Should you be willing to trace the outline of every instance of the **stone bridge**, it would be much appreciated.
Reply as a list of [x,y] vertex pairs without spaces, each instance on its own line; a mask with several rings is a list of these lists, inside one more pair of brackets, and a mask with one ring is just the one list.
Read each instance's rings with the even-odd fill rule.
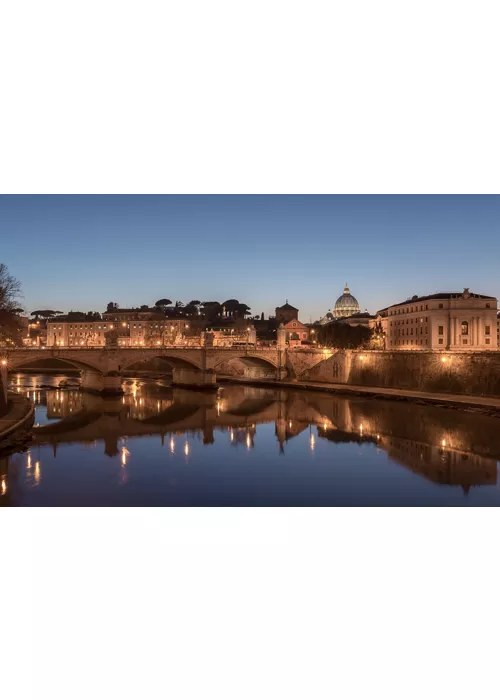
[[165,360],[173,369],[173,383],[178,385],[208,387],[215,385],[217,373],[228,375],[238,373],[248,377],[281,379],[300,376],[319,363],[330,358],[334,352],[330,350],[307,350],[276,347],[230,347],[226,348],[177,347],[145,348],[24,348],[0,351],[0,363],[10,371],[20,368],[36,369],[43,366],[43,361],[58,360],[82,372],[82,388],[103,393],[121,393],[121,381],[124,372],[139,369],[141,364],[157,358]]

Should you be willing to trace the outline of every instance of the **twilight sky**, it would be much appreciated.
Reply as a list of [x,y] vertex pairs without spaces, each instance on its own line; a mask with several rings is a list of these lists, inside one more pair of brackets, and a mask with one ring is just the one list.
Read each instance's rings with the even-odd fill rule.
[[238,299],[250,305],[253,314],[271,312],[286,299],[301,310],[299,316],[304,322],[317,319],[331,309],[347,281],[362,310],[372,311],[411,296],[469,288],[474,292],[500,296],[500,196],[366,196],[222,195],[214,196],[72,195],[0,196],[0,259],[22,283],[27,312],[40,308],[102,311],[110,300],[123,307],[151,304],[161,297],[185,301]]

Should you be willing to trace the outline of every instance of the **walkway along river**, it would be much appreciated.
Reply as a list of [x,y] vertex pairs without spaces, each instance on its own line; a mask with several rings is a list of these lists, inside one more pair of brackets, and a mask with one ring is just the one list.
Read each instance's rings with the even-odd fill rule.
[[124,396],[107,399],[68,388],[58,388],[63,376],[12,375],[12,389],[34,401],[36,409],[32,438],[27,451],[0,455],[0,502],[5,505],[486,505],[500,505],[498,469],[500,458],[499,418],[470,412],[360,397],[347,397],[324,392],[224,384],[215,395],[173,388],[142,379],[125,379]]

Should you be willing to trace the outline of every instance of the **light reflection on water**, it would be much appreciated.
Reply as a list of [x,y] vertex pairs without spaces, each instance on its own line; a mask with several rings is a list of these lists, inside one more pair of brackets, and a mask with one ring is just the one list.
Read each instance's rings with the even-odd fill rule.
[[[34,435],[28,451],[0,457],[0,503],[10,505],[500,505],[500,489],[497,483],[500,442],[499,419],[477,414],[409,404],[339,397],[328,394],[229,385],[214,395],[175,389],[138,379],[125,380],[125,396],[106,399],[58,385],[65,377],[18,375],[12,385],[36,404]],[[40,387],[52,383],[53,389]]]

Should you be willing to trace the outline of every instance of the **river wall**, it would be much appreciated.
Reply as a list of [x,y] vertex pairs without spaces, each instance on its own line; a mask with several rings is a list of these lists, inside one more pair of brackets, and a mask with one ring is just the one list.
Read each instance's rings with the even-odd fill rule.
[[300,373],[299,379],[356,385],[371,387],[386,387],[421,391],[493,396],[500,396],[500,352],[438,353],[423,352],[349,351],[337,351],[333,356]]
[[2,377],[0,374],[0,417],[4,415],[7,411],[7,402],[5,394],[4,384],[3,383]]

